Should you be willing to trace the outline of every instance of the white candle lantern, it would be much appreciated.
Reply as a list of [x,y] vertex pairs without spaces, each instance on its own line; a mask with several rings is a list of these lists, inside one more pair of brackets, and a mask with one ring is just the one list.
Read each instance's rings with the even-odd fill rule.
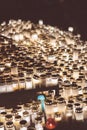
[[18,80],[14,79],[13,81],[12,79],[12,87],[14,91],[18,90],[19,88],[18,84]]
[[5,128],[4,127],[4,123],[2,122],[0,122],[0,130],[4,130]]
[[58,108],[58,112],[60,112],[64,114],[65,112],[66,103],[64,98],[60,97],[57,99]]
[[51,81],[52,86],[57,86],[58,84],[58,74],[52,74],[52,83]]
[[46,87],[51,87],[52,86],[51,82],[52,84],[52,77],[51,73],[46,73]]
[[0,120],[1,122],[5,122],[5,117],[7,113],[3,111],[3,112],[0,113]]
[[27,130],[27,121],[25,120],[21,120],[20,123],[20,129],[18,130]]
[[71,95],[71,86],[69,85],[64,85],[64,96],[67,101],[68,99]]
[[73,68],[73,77],[74,79],[78,79],[79,77],[79,72],[78,68]]
[[65,116],[66,114],[66,119],[70,119],[71,118],[72,120],[74,115],[73,110],[73,105],[71,104],[67,104],[66,107]]
[[33,88],[39,88],[40,86],[40,77],[36,75],[34,75],[33,78]]
[[62,114],[60,112],[56,112],[54,116],[55,121],[58,122],[62,121]]
[[4,80],[3,79],[1,83],[0,81],[0,93],[5,93],[6,91],[6,85]]
[[83,109],[80,107],[79,107],[75,109],[75,115],[76,121],[83,121],[84,117],[83,116]]
[[54,117],[53,106],[51,105],[53,105],[51,100],[47,100],[45,103],[45,111],[47,119],[50,117]]
[[22,90],[20,89],[25,89],[25,80],[26,79],[23,78],[19,79],[19,89]]
[[27,77],[25,83],[25,89],[28,90],[33,88],[32,81],[33,80],[29,77]]
[[78,50],[75,49],[73,52],[73,61],[79,60],[78,59],[78,52],[79,54]]
[[14,90],[12,86],[12,81],[8,80],[6,82],[6,92],[13,92]]
[[5,129],[7,130],[11,130],[9,129],[15,130],[15,127],[12,121],[8,121],[10,122],[6,122],[6,126]]
[[13,121],[15,126],[17,130],[20,128],[20,122],[22,118],[21,116],[17,114],[14,119]]
[[35,126],[36,130],[43,130],[42,121],[41,117],[37,117],[36,119],[35,117]]

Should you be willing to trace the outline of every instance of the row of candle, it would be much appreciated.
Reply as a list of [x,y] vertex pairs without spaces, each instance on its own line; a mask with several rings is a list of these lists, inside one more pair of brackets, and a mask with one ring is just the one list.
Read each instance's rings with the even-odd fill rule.
[[[72,120],[73,121],[79,121],[84,122],[82,121],[87,121],[87,98],[85,98],[84,100],[83,95],[79,95],[76,97],[72,97],[68,99],[68,100],[59,95],[60,96],[55,96],[55,91],[50,91],[48,92],[44,92],[45,95],[41,94],[39,94],[36,101],[34,100],[28,102],[24,104],[20,104],[11,108],[9,107],[0,106],[0,130],[5,130],[3,129],[10,130],[8,129],[15,130],[25,130],[29,129],[29,130],[33,129],[38,130],[43,130],[45,126],[48,129],[52,129],[56,127],[57,126],[59,122]],[[33,123],[33,127],[32,125]]]
[[[78,36],[79,35],[75,36],[70,32],[65,32],[58,29],[58,28],[47,25],[47,26],[43,24],[43,21],[39,21],[39,24],[34,24],[29,21],[26,22],[21,20],[16,21],[11,19],[7,25],[4,21],[1,25],[2,31],[0,51],[0,61],[1,59],[0,69],[1,75],[2,73],[1,79],[6,76],[19,76],[16,78],[19,78],[20,73],[26,77],[33,77],[35,78],[35,82],[43,82],[40,80],[44,79],[46,80],[48,76],[49,82],[50,87],[52,83],[57,84],[58,80],[58,78],[62,79],[63,81],[68,80],[72,83],[72,81],[79,82],[81,82],[79,84],[83,87],[85,87],[86,83],[87,75],[87,70],[86,59],[87,61],[86,55],[87,57],[86,50],[87,46],[86,42],[81,41]],[[46,87],[45,83],[43,86]],[[53,79],[51,76],[52,73]],[[39,79],[38,75],[39,76],[41,77]]]

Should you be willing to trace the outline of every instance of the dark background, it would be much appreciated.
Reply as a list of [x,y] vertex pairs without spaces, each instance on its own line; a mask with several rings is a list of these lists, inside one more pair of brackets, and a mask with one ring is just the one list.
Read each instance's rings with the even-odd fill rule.
[[82,37],[80,37],[84,40],[87,40],[87,2],[86,2],[87,0],[0,0],[0,22],[5,21],[3,20],[8,21],[10,19],[18,19],[20,18],[24,20],[30,20],[35,23],[37,23],[39,19],[43,19],[44,23],[59,27],[60,29],[67,30],[68,26],[73,26],[75,31],[75,33],[80,33]]

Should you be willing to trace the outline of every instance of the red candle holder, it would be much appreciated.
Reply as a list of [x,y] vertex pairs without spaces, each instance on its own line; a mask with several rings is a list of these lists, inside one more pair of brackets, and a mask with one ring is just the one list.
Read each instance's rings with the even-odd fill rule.
[[55,129],[56,125],[56,123],[54,119],[52,118],[48,118],[46,122],[46,126],[47,130],[50,130]]

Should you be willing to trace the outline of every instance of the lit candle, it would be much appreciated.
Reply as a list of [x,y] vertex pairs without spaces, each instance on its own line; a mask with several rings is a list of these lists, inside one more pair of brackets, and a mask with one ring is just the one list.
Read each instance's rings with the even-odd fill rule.
[[26,77],[26,82],[25,86],[26,84],[25,88],[26,90],[31,89],[33,88],[32,81],[32,79],[28,77],[27,79]]
[[46,122],[46,128],[49,130],[54,129],[56,126],[55,120],[52,118],[48,118]]
[[4,123],[2,122],[0,122],[0,130],[4,130],[5,128],[4,127]]
[[27,121],[25,120],[21,120],[20,123],[20,130],[27,130]]
[[56,122],[60,122],[62,119],[62,114],[60,112],[56,112],[54,116],[54,118]]
[[83,121],[84,117],[83,116],[83,109],[80,107],[79,107],[75,109],[75,115],[76,121]]

